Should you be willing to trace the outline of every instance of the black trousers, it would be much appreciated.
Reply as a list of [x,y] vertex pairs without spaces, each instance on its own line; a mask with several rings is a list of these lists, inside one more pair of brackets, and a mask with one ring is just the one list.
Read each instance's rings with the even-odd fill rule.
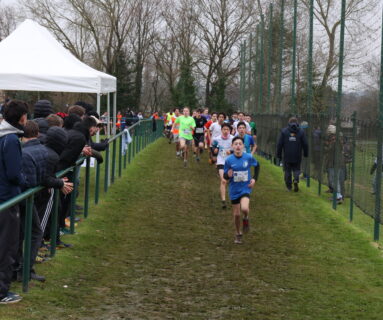
[[16,205],[0,213],[0,299],[4,298],[8,293],[10,286],[12,278],[13,272],[13,266],[17,258],[17,255],[19,243],[20,219],[20,213],[18,205]]
[[294,181],[299,182],[300,169],[301,163],[288,163],[284,162],[283,164],[284,168],[284,175],[286,187],[290,189],[291,187],[292,189],[292,176],[294,179]]

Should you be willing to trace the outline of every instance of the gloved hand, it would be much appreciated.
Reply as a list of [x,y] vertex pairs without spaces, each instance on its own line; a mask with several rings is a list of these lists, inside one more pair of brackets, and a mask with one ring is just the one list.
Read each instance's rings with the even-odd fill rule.
[[93,157],[97,160],[98,164],[102,164],[103,162],[103,158],[100,152],[97,151],[93,149],[91,150],[92,152],[92,157]]

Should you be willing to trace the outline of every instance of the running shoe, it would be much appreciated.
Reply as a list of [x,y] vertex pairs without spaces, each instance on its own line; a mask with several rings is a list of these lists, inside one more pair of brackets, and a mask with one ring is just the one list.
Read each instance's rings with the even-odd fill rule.
[[222,209],[226,209],[227,207],[226,201],[222,201]]
[[196,161],[199,162],[200,162],[200,158],[198,157],[196,157]]
[[298,182],[296,181],[294,181],[294,192],[298,192],[299,191]]
[[237,234],[235,237],[234,243],[237,244],[242,244],[242,234]]
[[14,293],[8,291],[7,296],[3,297],[5,298],[0,299],[0,304],[11,304],[16,303],[22,300],[22,297]]
[[243,221],[243,232],[245,233],[249,232],[249,220],[248,218],[244,218]]
[[184,168],[188,167],[187,166],[187,160],[184,160]]
[[61,241],[59,241],[58,243],[57,241],[56,248],[59,249],[70,248],[74,246],[72,244],[68,244]]

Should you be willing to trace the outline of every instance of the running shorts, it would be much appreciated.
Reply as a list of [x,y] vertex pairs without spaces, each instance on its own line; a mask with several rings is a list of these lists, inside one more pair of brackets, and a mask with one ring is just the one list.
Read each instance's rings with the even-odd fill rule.
[[250,198],[250,194],[245,194],[241,195],[239,198],[232,200],[231,199],[231,204],[240,204],[241,199],[245,197]]

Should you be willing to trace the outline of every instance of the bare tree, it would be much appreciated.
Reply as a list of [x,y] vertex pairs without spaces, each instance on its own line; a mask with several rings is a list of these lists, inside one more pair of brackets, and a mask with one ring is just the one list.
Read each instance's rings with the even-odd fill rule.
[[192,0],[193,4],[199,8],[200,14],[195,17],[195,22],[198,27],[199,35],[202,41],[203,49],[201,56],[200,70],[205,78],[205,102],[208,107],[210,104],[211,90],[214,82],[220,77],[229,77],[239,72],[238,62],[239,52],[238,47],[241,39],[251,28],[254,21],[256,10],[256,6],[252,0]]
[[25,10],[27,15],[35,19],[41,24],[51,30],[62,43],[68,49],[77,57],[104,71],[114,74],[118,56],[124,48],[127,37],[132,27],[132,10],[136,2],[127,0],[104,1],[100,0],[30,0],[22,0],[22,6]]
[[8,5],[1,5],[0,8],[0,41],[4,39],[6,37],[16,28],[17,16],[17,15],[15,7]]

